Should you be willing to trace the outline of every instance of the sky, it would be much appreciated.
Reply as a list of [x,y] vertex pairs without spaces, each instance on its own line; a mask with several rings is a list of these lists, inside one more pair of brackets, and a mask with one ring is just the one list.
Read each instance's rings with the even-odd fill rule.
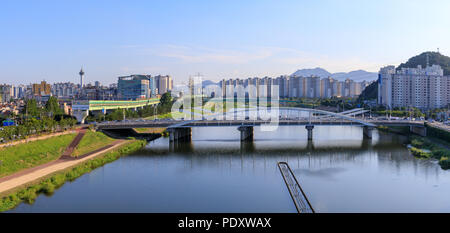
[[450,1],[386,0],[332,0],[300,1],[231,0],[135,1],[96,0],[48,1],[2,0],[0,11],[0,83],[17,84],[27,84],[45,80],[49,82],[79,82],[78,71],[84,67],[86,83],[98,81],[104,84],[117,83],[117,77],[133,74],[171,75],[176,83],[186,82],[189,76],[199,73],[206,79],[239,78],[273,76],[291,74],[298,69],[321,67],[331,72],[346,72],[359,69],[376,72],[384,65],[397,65],[422,52],[439,50],[443,55],[450,55]]

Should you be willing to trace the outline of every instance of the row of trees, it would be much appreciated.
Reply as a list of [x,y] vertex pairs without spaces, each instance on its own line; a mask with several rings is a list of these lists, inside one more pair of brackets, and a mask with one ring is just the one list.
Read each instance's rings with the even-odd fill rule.
[[35,99],[30,99],[26,101],[26,104],[23,113],[24,115],[32,117],[41,117],[45,116],[52,117],[65,114],[64,113],[64,112],[59,106],[57,98],[53,96],[51,96],[44,106],[40,107]]
[[12,114],[6,117],[14,120],[16,124],[13,126],[2,127],[0,131],[0,140],[4,142],[7,141],[19,139],[23,139],[29,136],[44,133],[49,133],[74,127],[77,122],[72,116],[64,115],[64,111],[59,106],[57,98],[52,96],[49,99],[44,106],[38,105],[37,101],[33,99],[28,99],[22,111],[19,115],[14,115]]
[[13,126],[3,127],[0,131],[0,141],[5,142],[13,140],[22,139],[26,138],[31,135],[38,135],[42,133],[51,133],[60,130],[66,130],[74,127],[77,122],[76,119],[70,118],[63,118],[58,121],[53,119],[49,117],[46,117],[41,119],[31,118],[26,119],[23,123]]

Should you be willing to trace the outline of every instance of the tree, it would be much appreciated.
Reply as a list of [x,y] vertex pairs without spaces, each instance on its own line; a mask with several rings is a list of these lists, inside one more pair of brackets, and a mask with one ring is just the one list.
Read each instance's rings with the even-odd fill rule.
[[25,114],[29,114],[27,115],[34,117],[38,117],[40,114],[40,109],[37,105],[37,103],[35,99],[28,99],[26,102],[25,110]]
[[158,106],[158,111],[159,113],[163,113],[170,112],[171,110],[173,100],[172,96],[170,92],[167,92],[163,94],[160,100],[160,102]]
[[64,113],[63,112],[61,108],[59,106],[57,98],[53,96],[51,96],[47,102],[45,106],[45,109],[47,113],[49,113],[50,116],[60,115]]
[[169,92],[167,92],[163,94],[160,100],[160,104],[163,106],[167,105],[172,104],[173,99],[171,93]]

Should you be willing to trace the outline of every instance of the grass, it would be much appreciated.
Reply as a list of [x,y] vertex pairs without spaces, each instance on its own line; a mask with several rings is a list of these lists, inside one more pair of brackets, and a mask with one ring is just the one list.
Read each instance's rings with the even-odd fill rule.
[[[411,149],[411,153],[416,156],[418,157],[425,158],[434,158],[438,160],[441,167],[441,168],[446,169],[450,169],[450,150],[426,138],[416,136],[412,136],[411,145],[413,146]],[[422,150],[425,149],[430,151],[432,152],[426,152]]]
[[78,145],[75,149],[72,154],[73,157],[77,157],[108,145],[112,143],[115,139],[109,137],[104,134],[105,133],[88,130]]
[[162,134],[166,129],[167,128],[134,128],[135,131],[139,133],[158,133]]
[[0,177],[6,176],[24,169],[29,168],[43,164],[59,158],[62,153],[75,137],[75,134],[68,134],[66,135],[56,136],[51,138],[24,143],[8,147],[0,148]]
[[146,142],[145,140],[135,140],[119,148],[111,151],[103,155],[87,161],[67,170],[59,172],[44,180],[39,183],[17,191],[1,198],[0,199],[0,212],[15,208],[19,204],[22,202],[32,204],[38,195],[42,193],[50,195],[58,188],[68,181],[72,181],[86,173],[87,173],[105,164],[116,160],[122,156],[136,151],[145,146]]

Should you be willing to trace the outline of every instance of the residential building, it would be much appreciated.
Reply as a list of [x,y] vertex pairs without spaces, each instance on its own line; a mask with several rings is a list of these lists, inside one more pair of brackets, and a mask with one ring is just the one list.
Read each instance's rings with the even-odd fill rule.
[[394,66],[390,66],[381,68],[379,73],[378,88],[378,104],[383,105],[389,108],[400,107],[415,107],[421,109],[431,109],[444,107],[449,104],[449,77],[443,75],[443,71],[441,67],[437,65],[429,66],[423,69],[420,65],[416,68],[403,68],[396,71]]

